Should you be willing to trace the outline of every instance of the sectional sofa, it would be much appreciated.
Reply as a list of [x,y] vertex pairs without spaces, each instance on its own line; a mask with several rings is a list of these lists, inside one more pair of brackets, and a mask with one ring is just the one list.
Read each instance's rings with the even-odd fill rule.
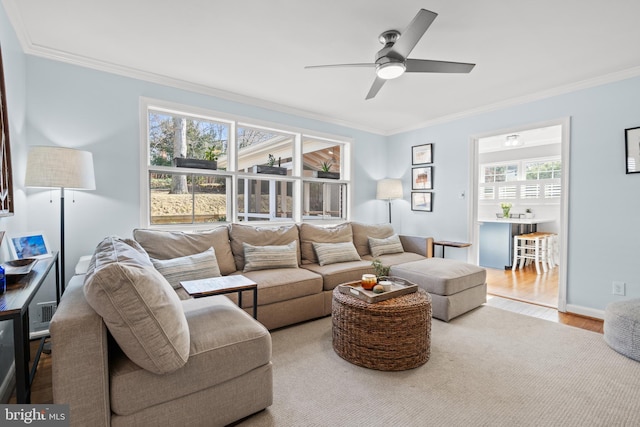
[[[132,240],[108,237],[97,246],[86,274],[73,276],[51,323],[53,350],[53,402],[70,404],[72,425],[225,425],[265,408],[272,403],[271,342],[269,330],[332,314],[332,291],[338,284],[359,280],[362,274],[374,272],[371,260],[378,259],[391,269],[391,274],[405,276],[432,293],[434,316],[447,321],[482,304],[486,298],[486,272],[481,268],[462,262],[432,257],[432,238],[397,236],[389,224],[372,225],[349,222],[325,227],[306,223],[266,227],[242,224],[232,224],[206,231],[188,232],[135,229]],[[251,317],[253,300],[248,293],[242,307],[237,307],[235,294],[193,299],[180,287],[180,281],[243,273],[258,284],[258,323]]]

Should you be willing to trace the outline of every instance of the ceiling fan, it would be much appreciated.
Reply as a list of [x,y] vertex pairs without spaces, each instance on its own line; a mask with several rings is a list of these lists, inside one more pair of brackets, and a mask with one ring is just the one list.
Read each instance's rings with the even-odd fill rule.
[[406,72],[447,73],[469,73],[476,64],[407,58],[410,53],[435,19],[437,14],[422,8],[402,33],[396,30],[390,30],[383,32],[379,37],[379,41],[385,46],[376,54],[374,63],[361,63],[307,66],[304,68],[351,67],[376,67],[376,77],[366,97],[367,100],[375,97],[386,81],[399,77]]

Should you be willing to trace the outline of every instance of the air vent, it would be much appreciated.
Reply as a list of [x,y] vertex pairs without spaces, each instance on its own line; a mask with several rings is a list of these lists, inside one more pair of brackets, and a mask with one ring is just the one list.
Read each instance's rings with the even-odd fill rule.
[[38,304],[40,310],[38,311],[39,315],[39,323],[49,323],[52,318],[57,306],[55,300],[50,302],[43,302]]

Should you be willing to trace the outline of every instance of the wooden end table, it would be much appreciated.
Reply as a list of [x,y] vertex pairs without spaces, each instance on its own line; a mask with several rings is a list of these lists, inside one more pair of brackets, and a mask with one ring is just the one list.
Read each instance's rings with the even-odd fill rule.
[[442,258],[445,258],[445,247],[449,247],[462,248],[471,246],[471,243],[462,242],[444,241],[435,241],[433,242],[434,250],[434,254],[435,252],[435,246],[442,246]]
[[192,297],[197,298],[238,292],[238,306],[242,309],[242,292],[248,290],[253,291],[253,317],[257,320],[257,284],[252,280],[242,275],[232,275],[180,282],[180,284]]

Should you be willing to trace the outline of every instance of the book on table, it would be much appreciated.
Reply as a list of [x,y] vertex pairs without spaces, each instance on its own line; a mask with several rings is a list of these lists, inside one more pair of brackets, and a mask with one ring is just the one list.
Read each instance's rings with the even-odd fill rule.
[[229,276],[222,276],[203,279],[184,281],[180,282],[181,286],[191,295],[213,294],[219,292],[228,292],[236,290],[249,289],[256,286],[256,283],[252,280],[242,275],[233,275]]

